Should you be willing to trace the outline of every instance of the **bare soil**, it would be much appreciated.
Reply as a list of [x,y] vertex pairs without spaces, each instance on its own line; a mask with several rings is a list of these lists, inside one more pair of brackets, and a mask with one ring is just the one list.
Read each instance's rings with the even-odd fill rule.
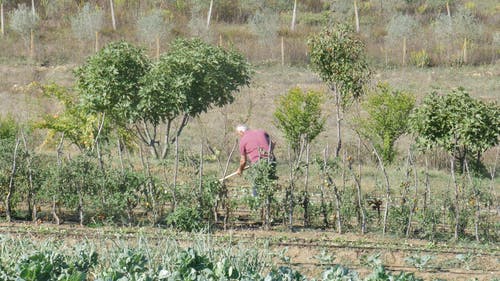
[[[333,258],[333,263],[342,265],[359,272],[362,277],[371,272],[362,262],[363,257],[379,253],[383,263],[387,269],[396,273],[401,271],[414,272],[416,276],[428,280],[470,280],[474,278],[478,280],[493,280],[500,277],[500,245],[496,244],[491,245],[474,243],[434,242],[412,239],[407,239],[371,234],[365,235],[351,234],[338,234],[332,231],[328,231],[301,229],[296,231],[279,230],[273,229],[269,230],[255,229],[233,229],[225,231],[219,230],[214,232],[212,236],[216,244],[231,243],[241,243],[250,247],[261,247],[265,242],[274,252],[279,252],[286,248],[284,255],[290,258],[291,266],[306,276],[318,277],[325,267],[317,257],[322,251]],[[42,240],[51,237],[63,239],[69,243],[75,243],[83,237],[90,239],[112,238],[119,232],[122,238],[133,239],[139,235],[138,228],[115,228],[111,227],[91,228],[67,224],[57,226],[50,223],[18,223],[0,223],[0,234],[5,234]],[[411,255],[429,255],[433,257],[422,270],[418,270],[404,260]],[[166,235],[164,229],[150,228],[141,228],[140,235],[149,235],[153,238],[160,239]],[[193,235],[188,233],[172,233],[173,237],[181,241],[183,245],[189,245],[192,241]],[[460,254],[470,254],[474,256],[468,264],[460,263],[456,257]]]

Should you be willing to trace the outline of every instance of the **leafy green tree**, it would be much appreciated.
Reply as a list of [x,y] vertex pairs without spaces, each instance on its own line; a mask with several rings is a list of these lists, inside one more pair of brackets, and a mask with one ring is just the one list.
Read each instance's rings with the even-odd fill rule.
[[137,109],[140,99],[138,94],[140,87],[140,81],[150,68],[150,62],[143,50],[123,41],[111,43],[94,55],[88,58],[84,65],[80,67],[75,71],[76,81],[76,90],[83,103],[82,105],[91,112],[104,114],[114,122],[122,124],[126,122],[133,121],[139,113]]
[[361,129],[361,133],[371,140],[377,150],[381,152],[382,159],[388,163],[392,162],[396,153],[394,146],[395,141],[408,130],[408,118],[415,104],[415,98],[412,94],[402,91],[392,89],[388,84],[383,83],[378,85],[376,89],[370,94],[362,105],[364,110],[367,112],[367,116],[360,119],[358,125]]
[[500,131],[500,107],[495,103],[489,104],[473,98],[463,88],[459,88],[446,95],[438,95],[435,91],[427,96],[419,107],[418,106],[410,119],[411,130],[415,133],[417,142],[421,147],[429,149],[436,146],[444,149],[459,162],[459,171],[463,171],[464,162],[468,156],[473,157],[479,162],[483,152],[499,143]]
[[298,87],[290,90],[287,95],[278,97],[278,106],[273,116],[276,118],[277,127],[283,131],[286,139],[294,151],[298,154],[305,143],[310,143],[324,130],[325,118],[322,114],[321,107],[323,103],[323,97],[321,93],[313,91],[309,91],[305,93]]
[[310,38],[308,42],[312,67],[319,75],[323,81],[327,83],[334,94],[337,111],[337,135],[338,139],[335,157],[338,157],[341,149],[341,129],[342,111],[352,100],[360,97],[363,93],[363,87],[368,82],[371,73],[365,55],[364,44],[358,36],[348,24],[335,24],[333,27],[325,29],[320,33]]
[[309,219],[308,207],[309,205],[309,198],[307,186],[309,159],[309,151],[310,143],[324,130],[325,118],[322,114],[321,107],[323,103],[323,98],[320,92],[310,91],[305,93],[299,88],[293,88],[285,95],[278,98],[278,106],[274,114],[278,128],[283,131],[288,142],[294,152],[293,159],[290,159],[290,184],[287,190],[287,196],[289,203],[289,222],[292,226],[293,209],[294,207],[293,193],[298,170],[300,168],[304,151],[306,152],[306,179],[304,189],[303,205],[304,209],[304,221],[307,226]]
[[[161,156],[166,157],[171,140],[170,131],[172,122],[178,117],[182,116],[182,120],[175,137],[179,136],[190,118],[197,116],[213,107],[221,107],[234,101],[234,92],[238,92],[240,87],[249,84],[251,71],[248,62],[240,53],[234,50],[226,50],[205,43],[199,39],[177,39],[170,48],[170,52],[164,55],[140,81],[142,86],[139,93],[140,100],[138,110],[141,114],[137,119],[153,125],[154,132],[148,135],[155,136],[158,125],[166,123],[164,142],[165,146]],[[156,139],[142,138],[145,142],[156,145]]]
[[[92,114],[79,103],[78,96],[65,87],[55,84],[41,86],[44,94],[51,98],[55,98],[65,109],[59,113],[45,115],[42,120],[38,122],[37,127],[49,130],[48,139],[54,138],[57,133],[61,133],[64,139],[68,140],[77,147],[81,151],[88,150],[93,147],[95,138],[98,133],[99,127],[99,119],[97,114]],[[107,125],[100,132],[101,136],[105,136],[108,132]]]

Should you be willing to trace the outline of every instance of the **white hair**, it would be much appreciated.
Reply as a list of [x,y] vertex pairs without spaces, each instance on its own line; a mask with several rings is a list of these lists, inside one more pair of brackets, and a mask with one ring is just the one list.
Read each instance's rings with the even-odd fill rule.
[[249,129],[247,125],[241,124],[236,126],[236,131],[239,132],[245,132]]

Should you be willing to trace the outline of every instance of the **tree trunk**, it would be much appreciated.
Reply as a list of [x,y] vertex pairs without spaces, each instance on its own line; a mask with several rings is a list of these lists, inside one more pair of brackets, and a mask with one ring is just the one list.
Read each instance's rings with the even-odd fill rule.
[[386,187],[386,198],[384,214],[383,225],[383,235],[387,234],[386,233],[387,227],[387,221],[388,217],[391,198],[391,193],[389,180],[383,161],[375,147],[371,144],[374,152],[376,156],[380,167],[383,173],[385,181]]
[[458,239],[459,227],[460,212],[459,207],[459,190],[455,175],[455,157],[452,155],[450,160],[451,164],[451,173],[454,185],[454,194],[455,214],[454,237],[456,239]]
[[35,195],[34,193],[33,176],[31,156],[28,151],[28,148],[26,138],[22,130],[21,132],[21,136],[22,138],[25,151],[28,155],[26,161],[26,163],[28,171],[28,179],[29,189],[27,194],[27,198],[28,212],[31,217],[31,221],[36,221],[36,206],[34,197]]
[[227,187],[225,183],[225,177],[233,154],[238,144],[238,141],[235,141],[227,160],[223,171],[221,185],[221,189],[215,204],[214,209],[214,221],[217,222],[218,220],[218,215],[217,211],[219,204],[219,203],[224,207],[225,211],[225,215],[223,223],[224,230],[226,230],[228,225],[229,209],[228,196]]
[[304,226],[307,227],[310,225],[309,203],[309,201],[310,201],[308,189],[309,177],[309,162],[310,146],[309,142],[307,142],[306,147],[306,158],[304,186],[304,196],[303,200],[304,216]]
[[297,0],[295,0],[294,3],[293,11],[292,15],[291,30],[294,31],[295,31],[296,14],[297,10]]
[[449,3],[449,1],[447,1],[446,4],[447,14],[450,19],[451,19],[451,13]]
[[5,34],[4,17],[4,6],[3,2],[1,3],[0,4],[0,27],[2,38]]
[[479,205],[480,200],[479,191],[477,187],[472,178],[467,159],[466,161],[465,159],[465,167],[467,175],[468,180],[473,192],[474,206],[475,210],[474,223],[474,228],[475,232],[474,232],[477,243],[478,242],[480,241],[479,232],[480,212],[480,203]]
[[147,190],[148,196],[150,197],[151,203],[151,208],[153,216],[152,220],[152,224],[153,226],[156,224],[157,218],[156,197],[155,199],[155,187],[148,159],[146,158],[145,160],[144,154],[142,150],[142,145],[141,145],[139,150],[142,164],[143,165],[143,169],[146,170],[147,176],[148,177]]
[[79,222],[80,226],[83,226],[84,217],[83,200],[83,192],[80,187],[79,189],[78,187],[78,197],[79,199],[78,204]]
[[13,155],[12,168],[10,176],[8,194],[7,192],[5,203],[6,201],[6,216],[7,222],[11,222],[12,220],[12,210],[11,199],[13,195],[15,187],[15,177],[17,169],[17,161],[16,163],[18,148],[20,143],[20,139],[16,136],[16,142]]
[[413,199],[413,203],[410,209],[407,227],[406,232],[406,237],[409,237],[410,235],[412,225],[412,221],[414,213],[417,207],[418,195],[418,184],[419,186],[418,178],[418,174],[417,167],[410,151],[409,154],[409,163],[411,166],[414,173],[414,181],[415,191]]
[[288,148],[288,153],[290,166],[289,175],[289,185],[286,192],[287,192],[288,206],[288,220],[289,228],[293,228],[293,220],[294,202],[293,198],[294,182],[294,163],[291,158],[291,149],[289,145]]
[[162,159],[165,159],[167,156],[169,152],[170,144],[170,135],[171,125],[173,120],[168,118],[167,123],[165,128],[164,145],[162,153]]
[[211,0],[210,3],[209,9],[207,17],[207,21],[206,28],[208,29],[210,24],[212,12],[213,4],[213,0]]
[[339,157],[342,143],[341,138],[341,97],[340,92],[334,84],[333,89],[335,96],[336,115],[337,129],[337,136],[338,140],[337,141],[337,145],[335,153],[335,157],[337,158]]
[[116,30],[116,21],[115,17],[114,8],[113,0],[110,0],[110,9],[111,13],[112,23],[113,30],[117,31]]
[[34,0],[31,1],[32,5],[32,14],[34,18],[36,15],[35,4]]
[[358,32],[359,34],[360,29],[359,18],[358,11],[357,2],[358,1],[354,0],[354,8],[355,16],[356,32]]
[[54,219],[56,225],[60,225],[60,219],[58,215],[57,214],[57,201],[55,196],[53,196],[52,199],[52,208],[51,213]]
[[360,225],[361,227],[361,233],[364,234],[366,233],[366,217],[363,204],[362,197],[361,184],[359,180],[355,174],[352,168],[352,163],[353,162],[349,161],[348,166],[348,168],[356,184],[357,194],[357,201],[358,205],[359,213],[361,217]]
[[426,187],[424,195],[424,208],[423,206],[424,213],[426,212],[428,204],[430,205],[431,203],[431,194],[430,183],[428,165],[428,158],[426,154],[425,156],[425,185]]
[[203,146],[203,141],[200,146],[200,156],[199,175],[199,179],[198,202],[200,213],[201,215],[201,210],[202,212],[204,206],[203,205],[203,170],[204,158],[203,160],[204,155]]

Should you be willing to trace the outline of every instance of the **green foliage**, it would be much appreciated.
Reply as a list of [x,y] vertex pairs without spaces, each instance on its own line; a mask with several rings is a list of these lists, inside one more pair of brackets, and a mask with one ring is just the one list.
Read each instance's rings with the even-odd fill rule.
[[256,190],[258,197],[258,205],[263,204],[267,200],[271,200],[276,192],[278,187],[277,182],[278,178],[276,174],[276,162],[272,161],[261,160],[251,166],[249,170],[246,175],[250,180],[254,186],[253,186]]
[[383,160],[387,162],[392,162],[395,156],[394,143],[399,137],[407,131],[408,125],[408,118],[415,104],[415,98],[412,94],[392,89],[388,84],[377,84],[377,88],[367,97],[366,101],[362,103],[363,108],[368,114],[365,118],[361,118],[358,122],[358,126],[360,127],[362,134],[371,139],[376,147],[381,153]]
[[309,91],[305,93],[299,88],[293,88],[285,95],[278,98],[278,105],[274,115],[277,121],[277,127],[283,131],[287,140],[293,149],[296,151],[300,148],[302,140],[310,144],[324,129],[324,126],[326,119],[322,114],[321,106],[323,105],[323,97],[321,93],[313,91]]
[[19,126],[15,120],[12,116],[9,115],[5,117],[0,117],[0,141],[6,141],[6,142],[10,141],[14,141],[18,131],[19,127]]
[[442,147],[452,155],[459,159],[462,163],[467,155],[475,156],[484,152],[485,150],[498,144],[500,135],[500,107],[495,103],[488,104],[473,98],[463,89],[463,88],[459,88],[446,95],[439,95],[435,92],[428,95],[410,118],[411,130],[416,134],[417,142],[420,146],[428,149],[435,146]]
[[[26,243],[16,243],[15,246],[22,247],[22,249],[9,249],[9,247],[3,247],[0,259],[0,276],[1,280],[10,281],[18,280],[33,281],[58,280],[73,281],[85,281],[90,272],[98,262],[97,253],[86,244],[79,244],[73,248],[73,254],[67,255],[58,249],[59,244],[47,243],[43,243],[34,248],[34,245]],[[3,238],[3,242],[16,242],[14,241]]]
[[102,182],[97,183],[102,187],[98,193],[102,199],[92,202],[95,210],[104,219],[117,220],[130,223],[132,212],[139,204],[145,191],[146,178],[144,174],[130,169],[119,170],[111,167],[106,170],[106,174],[101,178]]
[[422,49],[422,50],[410,53],[410,64],[422,68],[426,67],[431,66],[431,59],[429,55],[425,49]]
[[322,274],[322,280],[325,281],[357,281],[361,280],[356,272],[349,269],[340,265],[335,265],[332,267],[330,267],[325,270]]
[[102,175],[94,159],[88,155],[82,154],[60,164],[60,166],[53,166],[47,173],[44,184],[45,198],[49,201],[56,199],[58,203],[68,208],[77,208],[79,199],[86,200],[92,200],[92,197],[96,195],[99,181]]
[[297,271],[289,267],[285,266],[281,266],[279,267],[271,270],[268,275],[264,278],[264,281],[303,281],[307,280],[304,276]]
[[87,59],[86,63],[75,71],[76,81],[76,89],[83,103],[84,108],[87,108],[91,112],[98,112],[105,113],[107,117],[118,123],[133,120],[139,112],[137,110],[140,99],[138,94],[140,87],[140,80],[150,68],[150,62],[142,50],[126,42],[121,41],[108,44],[107,46],[94,55]]
[[309,38],[308,43],[310,57],[313,70],[317,72],[323,81],[327,83],[336,90],[340,92],[342,104],[345,105],[349,102],[351,98],[357,98],[362,95],[363,86],[369,81],[370,71],[368,63],[365,57],[365,46],[363,42],[353,30],[351,25],[343,24],[336,24],[332,27],[324,30],[318,34]]
[[[45,115],[42,121],[38,122],[36,127],[50,130],[48,138],[53,138],[56,133],[63,133],[65,138],[75,145],[81,150],[89,150],[94,144],[94,139],[98,132],[99,124],[99,120],[98,115],[92,113],[84,109],[79,102],[78,97],[68,89],[54,83],[42,86],[42,90],[46,96],[54,98],[63,105],[64,109],[61,113],[51,114]],[[106,138],[108,126],[105,126],[101,133],[101,137]]]
[[168,215],[165,221],[168,226],[172,226],[180,230],[189,232],[201,230],[204,226],[202,218],[199,213],[197,207],[194,205],[181,205],[176,208],[173,212]]
[[430,255],[421,255],[415,254],[417,255],[408,256],[410,257],[405,258],[405,262],[413,266],[419,270],[420,271],[424,270],[425,268],[429,266],[429,263],[434,257]]
[[82,41],[89,41],[95,39],[95,33],[101,30],[103,25],[104,19],[104,14],[102,10],[98,6],[92,7],[90,3],[86,3],[83,7],[80,12],[71,19],[71,27],[74,36],[78,39]]
[[158,62],[154,64],[151,70],[141,80],[142,87],[139,94],[140,101],[139,110],[141,119],[156,124],[173,119],[182,114],[197,116],[214,106],[221,107],[234,101],[233,92],[238,91],[241,86],[248,85],[250,80],[250,66],[239,52],[233,50],[229,51],[209,45],[198,39],[177,39],[170,48],[170,52],[162,56]]

